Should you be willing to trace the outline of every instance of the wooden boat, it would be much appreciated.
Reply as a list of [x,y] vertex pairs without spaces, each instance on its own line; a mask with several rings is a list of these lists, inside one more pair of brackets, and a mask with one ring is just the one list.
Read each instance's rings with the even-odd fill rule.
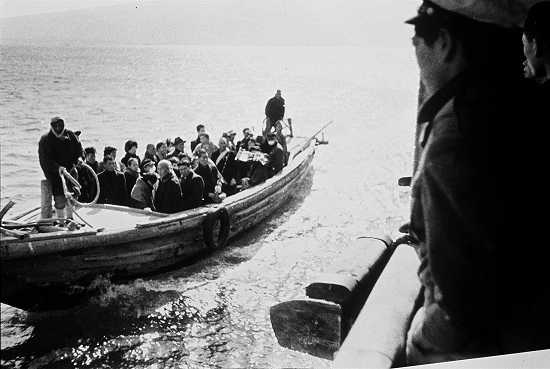
[[[212,204],[170,215],[151,211],[111,205],[91,205],[78,208],[78,215],[93,227],[85,227],[79,230],[29,234],[25,237],[12,237],[3,235],[0,241],[1,271],[1,302],[27,310],[40,310],[58,308],[79,298],[92,282],[100,276],[105,276],[114,280],[124,280],[153,273],[192,261],[200,253],[222,247],[228,240],[247,229],[258,224],[277,208],[288,200],[307,173],[315,154],[316,141],[314,136],[308,139],[294,138],[290,147],[291,159],[283,170],[265,182],[228,197],[219,204]],[[19,215],[12,220],[26,223],[35,222],[40,218],[40,207]]]

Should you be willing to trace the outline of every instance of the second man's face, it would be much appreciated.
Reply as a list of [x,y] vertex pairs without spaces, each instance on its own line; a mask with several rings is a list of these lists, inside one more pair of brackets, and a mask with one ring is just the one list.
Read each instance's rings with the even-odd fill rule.
[[525,55],[528,69],[535,76],[539,76],[544,73],[544,64],[541,58],[537,57],[537,47],[535,39],[529,41],[525,34],[523,34],[522,39],[524,55]]

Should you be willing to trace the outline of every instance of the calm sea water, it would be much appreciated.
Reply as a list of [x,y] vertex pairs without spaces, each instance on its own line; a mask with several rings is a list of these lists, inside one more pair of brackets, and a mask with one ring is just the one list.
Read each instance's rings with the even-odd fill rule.
[[123,153],[123,142],[131,138],[138,141],[140,155],[147,144],[178,135],[193,140],[195,124],[203,121],[216,140],[223,130],[253,127],[260,130],[265,102],[279,88],[287,101],[287,117],[293,118],[296,135],[306,135],[330,120],[335,121],[326,134],[331,144],[318,148],[312,170],[292,200],[261,225],[233,242],[225,249],[193,265],[147,279],[117,285],[106,282],[105,294],[69,311],[32,314],[2,304],[1,329],[1,363],[3,367],[91,368],[106,367],[150,368],[181,367],[328,367],[330,362],[279,347],[269,321],[269,307],[275,303],[304,296],[304,282],[329,265],[335,255],[345,249],[356,236],[381,230],[391,233],[407,218],[408,199],[396,186],[397,178],[410,173],[418,75],[411,48],[393,49],[346,48],[157,46],[107,47],[46,47],[1,45],[0,83],[0,161],[1,203],[11,199],[19,202],[14,212],[39,204],[39,182],[42,176],[37,159],[37,141],[47,129],[50,116],[62,115],[68,128],[82,131],[81,140],[102,152],[104,145],[114,145]]

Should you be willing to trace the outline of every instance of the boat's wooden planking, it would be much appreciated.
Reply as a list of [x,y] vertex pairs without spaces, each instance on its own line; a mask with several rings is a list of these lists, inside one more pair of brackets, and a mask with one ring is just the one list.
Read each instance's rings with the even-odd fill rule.
[[[38,258],[30,258],[18,259],[10,261],[9,270],[12,275],[24,276],[25,281],[30,284],[55,283],[64,283],[81,279],[94,274],[116,275],[121,278],[150,273],[160,268],[171,265],[175,262],[190,258],[204,249],[202,245],[202,231],[196,228],[182,233],[174,233],[155,238],[147,239],[142,242],[131,242],[115,245],[104,245],[100,247],[86,249],[76,252],[75,250],[62,253],[51,253]],[[27,273],[30,269],[33,273]]]
[[[313,144],[309,150],[288,165],[282,173],[257,186],[231,197],[225,203],[209,205],[177,214],[169,215],[111,205],[96,205],[80,208],[79,212],[88,222],[93,217],[100,217],[104,214],[110,214],[104,222],[115,222],[117,215],[125,217],[126,229],[109,229],[99,232],[87,228],[81,231],[69,232],[58,232],[33,235],[32,241],[22,242],[16,239],[3,239],[0,249],[3,271],[3,278],[7,276],[20,276],[29,284],[70,282],[95,274],[110,274],[127,277],[148,273],[186,260],[206,249],[203,239],[203,221],[207,214],[221,207],[226,207],[231,219],[230,237],[256,224],[270,214],[294,192],[294,184],[298,183],[306,174],[315,150]],[[34,218],[39,212],[38,208],[33,212],[29,212],[19,219],[26,220]]]

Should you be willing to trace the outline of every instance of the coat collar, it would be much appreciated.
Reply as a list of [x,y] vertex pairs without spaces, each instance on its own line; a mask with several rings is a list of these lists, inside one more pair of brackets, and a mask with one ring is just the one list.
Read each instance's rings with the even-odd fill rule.
[[417,124],[421,124],[432,121],[440,110],[454,97],[465,84],[467,77],[467,72],[462,72],[449,81],[449,82],[429,98],[425,102],[420,108],[417,118]]

